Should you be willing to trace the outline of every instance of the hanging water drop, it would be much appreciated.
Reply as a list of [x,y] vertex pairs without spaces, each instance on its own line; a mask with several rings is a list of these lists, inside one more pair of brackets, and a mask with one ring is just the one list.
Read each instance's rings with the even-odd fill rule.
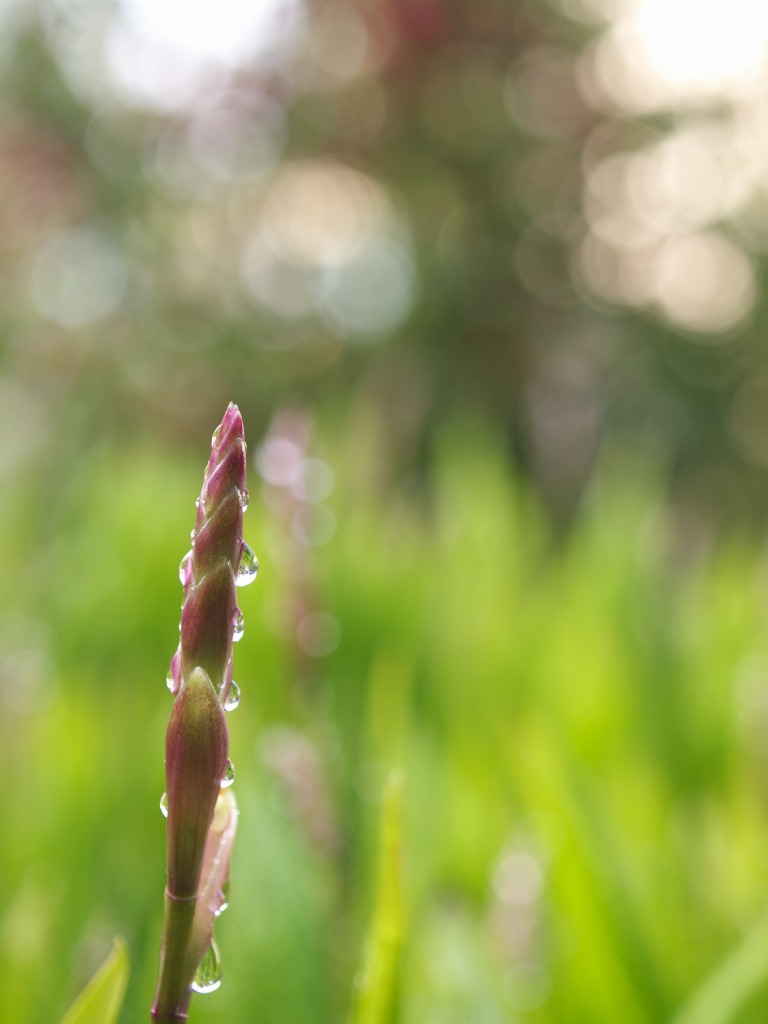
[[239,705],[241,697],[240,689],[237,683],[233,679],[230,684],[229,691],[223,705],[225,711],[234,711]]
[[181,561],[179,567],[179,578],[181,583],[185,586],[191,577],[192,569],[192,550],[190,549],[184,556]]
[[221,788],[229,788],[233,783],[235,779],[235,769],[231,759],[228,759],[224,775],[220,784]]
[[247,509],[249,504],[249,493],[247,488],[243,488],[240,492],[240,498],[241,506],[244,513]]
[[229,908],[230,884],[229,879],[226,879],[222,885],[221,891],[222,899],[220,904],[215,913],[216,918]]
[[215,991],[221,985],[221,969],[219,953],[214,941],[212,938],[198,967],[192,985],[192,989],[199,994],[204,994]]
[[168,797],[167,792],[164,792],[161,797],[159,805],[161,812],[166,819],[169,812]]
[[219,424],[213,432],[211,440],[211,446],[214,446],[220,433],[221,425]]
[[175,695],[179,691],[182,681],[182,668],[180,648],[177,648],[170,662],[169,669],[166,678],[166,683],[170,692]]
[[237,642],[241,640],[244,633],[244,619],[241,610],[237,608],[233,621],[233,637],[232,635],[233,642]]
[[243,546],[236,581],[237,586],[243,587],[251,583],[255,580],[258,573],[259,566],[257,557],[251,548],[247,543],[243,543]]

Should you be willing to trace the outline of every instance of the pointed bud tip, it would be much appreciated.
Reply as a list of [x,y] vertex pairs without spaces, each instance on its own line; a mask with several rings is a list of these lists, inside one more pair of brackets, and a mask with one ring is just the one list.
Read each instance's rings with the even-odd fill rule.
[[244,426],[242,417],[238,408],[234,403],[230,403],[215,435],[215,440],[214,449],[219,452],[225,449],[236,438],[244,441]]
[[223,430],[231,430],[239,433],[243,433],[243,422],[241,414],[238,407],[235,403],[230,402],[227,408],[221,424]]

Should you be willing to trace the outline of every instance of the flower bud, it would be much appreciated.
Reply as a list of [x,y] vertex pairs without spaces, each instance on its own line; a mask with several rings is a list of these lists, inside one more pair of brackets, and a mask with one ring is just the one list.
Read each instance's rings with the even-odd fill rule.
[[197,509],[191,550],[182,563],[180,575],[184,590],[179,647],[173,657],[167,682],[175,698],[166,737],[167,823],[167,882],[159,974],[151,1018],[160,1024],[186,1020],[195,973],[212,943],[214,918],[224,908],[232,844],[236,829],[237,805],[229,789],[220,789],[228,764],[228,735],[224,706],[232,686],[232,649],[236,623],[238,640],[243,626],[237,605],[236,579],[243,551],[243,509],[247,501],[245,444],[242,419],[236,406],[231,404],[214,436]]
[[166,737],[166,778],[168,802],[167,853],[168,894],[175,900],[191,899],[197,895],[206,840],[228,759],[228,734],[224,711],[210,677],[204,669],[196,667],[185,680],[174,702]]
[[217,689],[221,688],[228,660],[231,656],[234,619],[237,606],[236,586],[233,568],[229,561],[223,559],[191,588],[184,601],[181,619],[181,647],[182,673],[185,679],[198,666],[203,668]]

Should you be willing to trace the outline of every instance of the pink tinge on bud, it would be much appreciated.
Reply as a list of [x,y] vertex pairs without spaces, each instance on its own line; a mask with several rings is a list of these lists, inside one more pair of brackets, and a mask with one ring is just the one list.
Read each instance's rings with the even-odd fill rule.
[[174,899],[189,899],[197,895],[207,837],[228,759],[228,734],[225,714],[210,678],[202,668],[197,667],[188,675],[174,703],[166,737],[166,783],[168,800],[167,849],[168,893]]
[[246,465],[245,442],[240,438],[234,441],[228,449],[222,449],[218,460],[206,475],[202,491],[202,502],[207,508],[218,503],[233,487],[241,491],[245,488],[246,472]]
[[189,578],[184,577],[185,596],[181,620],[182,673],[184,678],[198,665],[208,673],[219,694],[227,690],[226,670],[231,658],[233,623],[237,605],[235,592],[236,578],[243,548],[243,513],[242,494],[245,489],[246,465],[242,418],[236,406],[231,403],[213,439],[211,456],[205,475],[199,501],[192,547]]
[[212,447],[213,452],[220,452],[227,448],[233,439],[244,440],[244,427],[242,417],[236,404],[230,403],[227,408]]
[[242,546],[242,533],[243,513],[238,488],[231,488],[225,498],[215,506],[215,510],[196,532],[193,547],[193,561],[195,578],[199,580],[219,561],[228,560],[236,572]]
[[226,560],[221,562],[205,576],[189,594],[182,609],[181,624],[182,671],[185,679],[195,667],[201,666],[213,681],[215,686],[220,687],[223,681],[227,662],[231,654],[232,636],[232,622],[237,604],[235,577],[231,564]]
[[245,444],[242,418],[236,406],[230,404],[221,423],[214,433],[210,458],[205,473],[205,482],[211,477],[220,463],[225,459],[231,449],[241,449],[243,458],[245,461]]
[[214,917],[220,913],[226,901],[225,888],[229,880],[230,859],[236,829],[238,812],[234,795],[231,789],[224,789],[220,792],[215,808],[213,820],[209,830],[204,854],[196,914],[196,925],[212,927]]

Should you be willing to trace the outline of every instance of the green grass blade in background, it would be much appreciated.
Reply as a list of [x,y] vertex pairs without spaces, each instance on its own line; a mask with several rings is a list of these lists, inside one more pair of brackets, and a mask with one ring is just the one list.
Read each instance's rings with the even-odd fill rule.
[[112,952],[62,1019],[61,1024],[115,1024],[121,1009],[128,979],[129,963],[126,942],[120,937],[115,937]]
[[398,978],[400,954],[404,938],[405,920],[402,879],[400,795],[403,783],[403,773],[393,771],[388,778],[384,798],[379,847],[379,861],[374,913],[364,951],[361,969],[356,982],[350,1024],[386,1024],[393,1019]]
[[672,1024],[724,1024],[736,1020],[739,1011],[768,979],[768,911],[758,918],[739,944],[704,982],[674,1019]]
[[[563,547],[547,553],[542,518],[521,484],[510,477],[494,440],[466,429],[448,437],[428,510],[403,495],[358,486],[360,467],[376,463],[376,449],[351,453],[326,430],[324,448],[336,471],[345,524],[326,545],[302,552],[312,589],[288,572],[282,512],[252,500],[250,532],[264,554],[264,594],[242,593],[243,613],[252,633],[238,674],[244,697],[230,724],[237,741],[242,831],[232,870],[236,896],[221,923],[225,978],[220,990],[194,1007],[199,1023],[324,1024],[506,1023],[523,1017],[531,1024],[672,1021],[682,1024],[760,1024],[768,1018],[768,986],[759,925],[766,901],[768,674],[764,549],[748,540],[719,545],[681,566],[669,560],[670,523],[655,504],[655,485],[621,473],[605,479]],[[0,567],[8,584],[0,610],[0,757],[7,773],[24,764],[25,784],[7,792],[0,870],[0,1021],[35,1024],[58,1021],[82,964],[116,932],[129,936],[132,964],[121,1019],[144,1021],[156,968],[165,823],[157,804],[163,789],[162,739],[168,718],[163,676],[169,657],[191,467],[151,451],[98,453],[65,479],[42,540],[33,531],[44,496],[13,493],[14,528],[0,531]],[[407,846],[407,943],[399,871],[380,852],[382,766],[402,765],[409,785],[400,795]],[[343,639],[332,653],[310,658],[279,623],[309,596],[312,607],[336,619]],[[30,551],[56,571],[41,588],[17,552]],[[261,740],[283,736],[279,764]],[[377,897],[377,875],[388,880],[390,896]]]

